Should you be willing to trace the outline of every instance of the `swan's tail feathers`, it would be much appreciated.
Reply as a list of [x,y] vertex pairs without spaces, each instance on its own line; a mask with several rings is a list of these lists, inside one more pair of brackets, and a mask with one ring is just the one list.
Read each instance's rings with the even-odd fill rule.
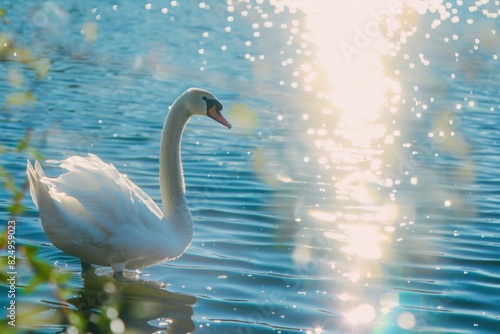
[[[33,166],[28,159],[27,164],[27,178],[29,183],[30,189],[30,193],[33,201],[38,208],[38,199],[40,183],[41,178],[45,177],[45,174],[41,166],[38,161],[35,161],[35,166]],[[41,185],[44,186],[46,185]]]

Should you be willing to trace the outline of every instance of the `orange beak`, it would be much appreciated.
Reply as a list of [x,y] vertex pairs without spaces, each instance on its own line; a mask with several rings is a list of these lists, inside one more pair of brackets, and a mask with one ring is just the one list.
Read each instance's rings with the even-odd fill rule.
[[232,125],[228,122],[216,107],[216,105],[214,105],[209,109],[208,110],[207,115],[218,122],[231,129]]

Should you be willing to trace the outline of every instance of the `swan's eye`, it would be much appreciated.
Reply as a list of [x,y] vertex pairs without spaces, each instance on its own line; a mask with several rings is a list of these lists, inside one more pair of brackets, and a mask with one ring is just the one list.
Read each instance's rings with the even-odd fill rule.
[[216,112],[220,115],[220,112],[223,108],[222,104],[217,100],[215,99],[211,99],[204,96],[201,98],[206,102],[207,106],[207,113],[210,112],[208,111],[214,107],[215,107]]

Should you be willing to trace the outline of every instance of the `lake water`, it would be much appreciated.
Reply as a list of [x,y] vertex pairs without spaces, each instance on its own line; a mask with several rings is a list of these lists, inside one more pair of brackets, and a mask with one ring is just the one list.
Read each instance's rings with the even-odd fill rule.
[[[41,63],[35,67],[12,60],[0,62],[1,130],[5,153],[0,156],[3,165],[20,186],[24,182],[27,154],[13,150],[28,128],[32,130],[31,144],[48,160],[95,153],[118,168],[159,203],[158,156],[161,131],[169,104],[184,90],[192,85],[212,91],[220,100],[233,127],[230,131],[206,119],[193,119],[185,130],[182,149],[188,199],[196,225],[192,246],[180,259],[141,270],[137,281],[121,288],[120,324],[112,330],[133,333],[163,332],[236,333],[495,333],[500,329],[500,154],[499,1],[344,1],[214,1],[128,2],[5,1],[0,5],[7,12],[0,30],[30,50]],[[22,200],[27,209],[17,220],[17,242],[39,246],[39,256],[60,269],[75,274],[69,283],[74,293],[64,301],[54,296],[53,287],[43,285],[33,293],[20,294],[19,330],[53,333],[66,328],[54,314],[66,307],[85,309],[90,319],[111,272],[99,267],[96,276],[82,280],[79,261],[52,246],[42,230],[37,210],[28,195]],[[8,104],[10,94],[30,90],[37,101],[18,105]],[[11,195],[2,188],[0,195],[0,221],[7,223]],[[31,273],[19,273],[19,285],[27,285]],[[34,73],[46,70],[50,59],[50,71],[37,80]],[[47,173],[57,175],[59,169],[47,167]],[[2,281],[2,303],[8,290]]]

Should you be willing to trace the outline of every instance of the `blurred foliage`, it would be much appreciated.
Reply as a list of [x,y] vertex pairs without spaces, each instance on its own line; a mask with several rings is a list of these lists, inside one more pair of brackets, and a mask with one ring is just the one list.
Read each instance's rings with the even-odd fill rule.
[[[0,178],[3,188],[10,194],[12,199],[10,205],[6,208],[12,218],[23,213],[25,208],[22,206],[21,202],[28,187],[27,179],[21,187],[20,187],[15,184],[13,176],[7,172],[4,166],[0,163]],[[11,151],[18,153],[27,153],[31,157],[37,159],[41,159],[43,158],[40,153],[29,145],[31,137],[31,130],[27,130],[24,137],[18,140],[17,147]],[[0,155],[10,151],[4,147],[0,147]]]
[[[38,256],[38,246],[20,244],[19,240],[8,233],[7,222],[3,222],[6,229],[0,233],[0,286],[8,286],[9,259],[15,256],[16,290],[16,327],[8,324],[9,318],[3,317],[0,321],[0,333],[17,333],[20,329],[25,332],[48,323],[52,326],[60,322],[66,328],[65,332],[72,333],[85,333],[89,327],[100,332],[113,332],[110,327],[113,321],[117,319],[117,310],[120,305],[116,302],[116,298],[109,298],[94,311],[95,318],[88,320],[81,308],[68,307],[68,299],[75,295],[75,291],[69,287],[69,281],[73,277],[71,273],[59,270],[50,263]],[[34,81],[25,77],[27,72],[36,81],[42,80],[50,73],[51,60],[37,57],[27,46],[20,45],[13,34],[4,31],[10,23],[5,9],[0,8],[0,63],[5,63],[7,78],[12,90],[6,96],[0,111],[24,105],[31,106],[37,101],[32,89]],[[0,163],[0,178],[2,190],[9,194],[10,202],[6,209],[10,216],[10,221],[17,222],[15,218],[21,216],[27,209],[21,204],[30,186],[25,178],[20,186],[12,174],[8,172],[3,158]],[[42,155],[30,145],[32,131],[28,129],[25,133],[24,137],[19,139],[15,147],[5,147],[0,144],[0,156],[9,153],[23,154],[32,159],[42,160]],[[60,303],[51,316],[40,319],[39,315],[43,312],[49,310],[54,311],[54,307],[44,307],[32,304],[26,301],[40,289],[48,290],[53,291],[54,296]],[[30,277],[29,282],[19,282],[22,271],[30,274],[22,277]],[[20,228],[19,224],[13,223],[15,228]],[[3,300],[7,300],[7,296],[2,296]],[[116,312],[108,312],[112,308]],[[18,308],[21,302],[22,308]]]
[[232,106],[228,113],[228,117],[236,124],[238,125],[237,128],[240,131],[244,131],[247,133],[251,133],[257,128],[258,124],[258,117],[255,111],[250,108],[244,104],[238,103]]
[[[51,63],[49,59],[37,57],[29,48],[18,43],[13,35],[5,31],[0,31],[0,62],[3,62],[20,65],[35,76],[36,80],[41,80],[47,76],[50,71]],[[26,104],[33,104],[36,100],[34,93],[32,91],[32,87],[28,86],[29,81],[25,79],[22,72],[14,68],[8,72],[8,81],[14,89],[14,91],[6,95],[3,107],[5,109]],[[4,17],[7,15],[5,10],[0,8],[0,22],[4,27],[8,27],[10,21]]]

